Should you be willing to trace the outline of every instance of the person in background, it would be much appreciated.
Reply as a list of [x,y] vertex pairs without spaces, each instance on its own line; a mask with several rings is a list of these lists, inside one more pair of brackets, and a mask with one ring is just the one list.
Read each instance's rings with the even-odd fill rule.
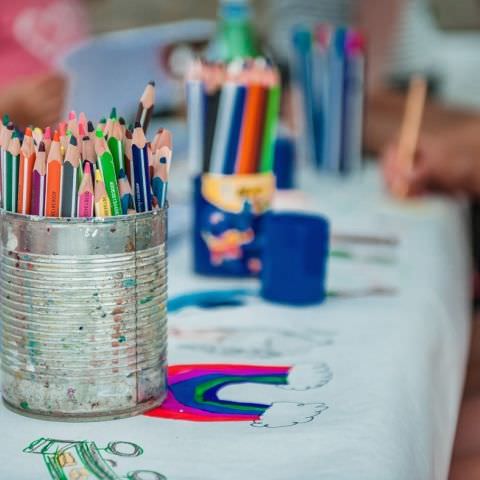
[[62,113],[66,88],[66,79],[56,69],[57,62],[68,51],[87,36],[87,18],[82,0],[17,0],[2,2],[0,17],[0,114],[8,113],[12,121],[18,126],[23,128],[32,124],[44,127],[58,121]]

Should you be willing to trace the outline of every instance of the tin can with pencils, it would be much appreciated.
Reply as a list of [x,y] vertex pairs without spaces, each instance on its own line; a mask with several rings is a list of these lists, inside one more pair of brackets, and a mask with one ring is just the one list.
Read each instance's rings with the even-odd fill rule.
[[21,215],[0,211],[1,250],[0,257],[0,312],[2,323],[1,367],[3,400],[8,407],[19,413],[55,420],[104,420],[134,415],[159,405],[166,395],[167,316],[166,312],[167,290],[167,210],[163,209],[140,214],[117,217],[86,219],[55,219]]

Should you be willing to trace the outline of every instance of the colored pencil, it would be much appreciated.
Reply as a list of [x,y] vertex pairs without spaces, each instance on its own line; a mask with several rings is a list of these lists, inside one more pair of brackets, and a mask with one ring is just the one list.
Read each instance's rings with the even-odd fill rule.
[[92,141],[93,142],[95,142],[95,129],[93,123],[90,121],[88,121],[87,124],[87,133]]
[[135,210],[132,190],[130,184],[126,175],[124,171],[122,170],[119,175],[118,183],[119,187],[120,197],[122,207],[122,211],[124,215],[128,214],[130,210]]
[[222,174],[233,174],[235,170],[235,166],[239,142],[245,104],[246,92],[247,90],[245,85],[239,85],[236,92],[235,102],[233,108],[231,126],[228,136],[229,136],[225,153],[225,159]]
[[191,63],[187,76],[186,89],[187,111],[187,124],[189,152],[188,154],[189,168],[192,173],[196,174],[202,171],[203,167],[205,109],[205,95],[204,84],[202,80],[202,67],[201,62],[197,61]]
[[66,153],[64,162],[62,168],[62,181],[61,216],[63,217],[75,217],[77,214],[77,198],[79,179],[80,155],[76,137],[72,135],[69,142]]
[[111,209],[110,202],[101,173],[100,169],[97,169],[95,173],[95,186],[94,190],[95,208],[95,215],[98,217],[106,217],[111,216]]
[[129,181],[130,185],[134,186],[135,182],[134,181],[134,169],[133,165],[132,146],[132,133],[130,129],[127,129],[125,133],[124,145],[125,159],[125,163],[126,171]]
[[31,203],[31,214],[36,215],[43,216],[45,207],[45,192],[46,170],[46,151],[44,142],[41,141],[38,148],[32,174]]
[[397,156],[406,172],[413,168],[415,150],[417,145],[426,96],[427,86],[425,79],[419,76],[414,76],[410,81],[408,93],[405,105],[405,110],[400,132],[398,144],[398,151]]
[[111,129],[110,135],[108,139],[108,146],[113,157],[116,173],[119,177],[120,171],[125,171],[125,154],[123,146],[123,134],[122,129],[120,123],[116,120],[114,120]]
[[39,146],[40,142],[43,140],[43,132],[41,128],[37,127],[33,129],[32,134],[33,137],[35,150],[38,151]]
[[135,123],[139,122],[145,134],[147,132],[148,128],[153,112],[155,100],[155,81],[150,81],[147,85],[140,99],[136,117]]
[[242,174],[255,173],[259,165],[258,161],[259,157],[261,141],[263,129],[263,116],[258,113],[263,112],[265,108],[265,104],[266,90],[265,86],[257,83],[247,86],[246,100],[244,114],[240,136],[239,150],[237,156],[235,168],[235,173]]
[[91,166],[90,162],[86,161],[84,167],[84,173],[83,178],[78,191],[77,208],[77,217],[85,217],[89,218],[94,216],[94,189],[92,181],[92,175]]
[[121,128],[122,134],[121,138],[123,139],[125,137],[126,127],[126,123],[124,118],[123,117],[119,117],[118,120],[119,123]]
[[[84,112],[79,113],[78,122],[80,128],[81,124],[86,132],[88,120]],[[79,136],[81,136],[80,130],[79,132]]]
[[6,167],[4,171],[6,179],[5,202],[5,210],[12,212],[17,212],[17,206],[18,179],[19,171],[19,165],[20,149],[21,147],[19,137],[19,133],[15,130],[8,145],[6,152],[6,159],[5,161]]
[[260,172],[269,172],[273,170],[274,156],[274,144],[276,136],[277,124],[278,116],[280,107],[281,93],[280,82],[277,74],[272,72],[271,78],[269,79],[265,118],[265,124],[264,128],[260,154]]
[[206,92],[205,99],[205,108],[206,112],[205,121],[205,136],[203,146],[203,166],[202,171],[206,172],[210,171],[210,163],[216,125],[218,110],[220,99],[220,90],[216,84],[207,86],[212,87]]
[[87,134],[82,139],[81,152],[82,166],[82,170],[85,171],[85,167],[86,163],[90,163],[90,170],[92,178],[92,184],[94,184],[95,178],[95,171],[96,159],[94,143]]
[[45,200],[45,215],[48,217],[59,217],[61,209],[61,197],[62,175],[62,157],[60,147],[60,137],[58,131],[55,131],[47,160],[47,164],[46,183],[47,181]]
[[122,215],[120,199],[114,161],[101,130],[97,130],[96,135],[96,140],[95,149],[97,157],[97,163],[101,173],[110,202],[111,209],[111,213],[113,216]]
[[67,125],[67,131],[70,131],[73,136],[77,137],[79,136],[78,123],[75,111],[71,111],[69,114],[69,119]]
[[62,156],[64,156],[67,148],[68,147],[69,139],[67,133],[67,123],[65,122],[60,122],[58,126],[59,135],[61,151]]
[[7,202],[6,198],[7,194],[7,185],[8,181],[7,176],[7,167],[6,163],[7,153],[8,146],[13,135],[14,129],[14,125],[10,122],[5,126],[4,124],[0,137],[0,148],[1,146],[0,155],[1,153],[0,164],[1,164],[0,169],[2,173],[2,206],[5,210],[7,207]]
[[137,212],[144,212],[152,209],[152,202],[148,160],[147,143],[141,124],[137,121],[132,137],[132,150],[134,181],[134,188],[135,204]]
[[31,214],[31,196],[32,176],[36,155],[33,140],[32,132],[30,128],[27,128],[25,132],[24,138],[20,152],[19,177],[18,187],[17,210],[18,213],[27,214]]
[[152,182],[152,189],[158,205],[161,208],[165,207],[167,190],[168,180],[168,176],[166,159],[163,157],[160,162],[156,162],[154,166],[154,172]]
[[52,139],[52,134],[51,129],[50,127],[46,127],[44,132],[43,141],[45,146],[45,150],[47,158],[48,158],[49,153]]

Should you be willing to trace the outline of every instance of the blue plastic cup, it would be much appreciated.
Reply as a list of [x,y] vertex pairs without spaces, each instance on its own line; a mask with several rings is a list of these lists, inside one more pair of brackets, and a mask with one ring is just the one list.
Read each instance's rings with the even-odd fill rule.
[[264,224],[264,246],[262,260],[261,285],[261,296],[267,300],[280,303],[298,305],[305,305],[323,302],[326,296],[326,276],[329,245],[329,224],[327,219],[323,216],[288,212],[290,213],[272,213],[268,214]]

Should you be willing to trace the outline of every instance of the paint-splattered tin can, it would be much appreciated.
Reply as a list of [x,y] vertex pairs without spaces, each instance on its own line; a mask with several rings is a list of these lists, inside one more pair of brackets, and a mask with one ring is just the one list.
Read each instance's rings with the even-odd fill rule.
[[166,357],[167,349],[166,312],[167,290],[167,210],[157,210],[141,214],[101,219],[57,219],[32,217],[0,211],[1,248],[0,255],[0,313],[2,334],[1,361],[3,399],[7,406],[20,413],[60,420],[101,420],[134,415],[160,404],[166,395]]

